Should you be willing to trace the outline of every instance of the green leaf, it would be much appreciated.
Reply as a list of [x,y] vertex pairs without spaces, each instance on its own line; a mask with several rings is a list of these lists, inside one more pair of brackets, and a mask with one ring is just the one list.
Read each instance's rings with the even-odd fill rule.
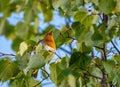
[[[78,6],[77,6],[80,3],[80,1],[71,1],[71,0],[52,0],[53,1],[53,4],[52,5],[53,5],[53,8],[57,9],[58,8],[60,9],[60,14],[68,18],[70,18],[70,16],[73,16],[76,10],[78,9]],[[77,2],[78,2],[78,3]],[[77,4],[76,4],[77,3]]]
[[84,43],[77,43],[77,47],[78,51],[80,51],[81,53],[85,52],[83,53],[89,53],[93,50],[92,49],[90,46],[85,46],[87,45],[83,42]]
[[[115,81],[117,76],[118,70],[119,69],[113,68],[111,72],[109,73],[108,74],[108,82],[113,82],[114,85],[114,79]],[[115,82],[116,84],[116,81]]]
[[38,69],[44,66],[45,62],[45,61],[44,57],[40,54],[35,54],[37,55],[34,55],[31,57],[27,67],[27,69]]
[[62,75],[65,77],[69,76],[67,75],[72,75],[76,77],[77,79],[80,75],[80,74],[77,70],[73,70],[70,68],[65,68],[64,66],[64,69],[61,69],[60,65],[59,67],[62,71]]
[[68,78],[68,83],[70,87],[76,87],[76,80],[74,76],[73,75],[69,75]]
[[[73,41],[74,35],[74,30],[72,29],[67,30],[66,27],[62,27],[57,37],[55,38],[56,46],[59,47],[64,44],[68,44],[71,43],[72,39]],[[55,34],[56,34],[56,33],[55,32]]]
[[64,78],[64,76],[62,74],[60,69],[59,68],[57,64],[53,63],[51,63],[50,66],[50,72],[51,70],[50,74],[50,78],[52,82],[54,82],[58,87],[60,85]]
[[42,13],[43,13],[45,23],[46,22],[50,22],[51,21],[53,17],[53,13],[51,9],[49,7],[50,4],[47,5],[48,2],[49,4],[48,0],[47,1],[43,0],[45,1],[41,1],[41,4],[40,2],[39,7]]
[[[25,40],[30,40],[28,39],[32,40],[35,39],[36,30],[32,28],[35,28],[31,25],[29,25],[23,22],[19,22],[16,26],[15,28],[16,30],[16,35],[21,38]],[[23,33],[23,31],[24,31],[24,32]]]
[[120,36],[120,32],[119,34],[120,30],[118,28],[119,25],[117,24],[120,23],[119,18],[120,20],[120,16],[116,16],[118,17],[113,18],[110,20],[109,21],[108,27],[109,31],[108,30],[110,38],[113,39],[111,38],[116,38],[116,36]]
[[66,68],[64,67],[63,71],[62,69],[62,74],[66,77],[71,74],[72,74],[72,70],[70,68]]
[[120,55],[115,55],[114,58],[119,64],[120,62]]
[[115,75],[114,84],[118,87],[120,86],[120,73],[117,73],[117,75]]
[[[26,23],[20,22],[16,25],[15,29],[16,27],[16,32],[17,36],[21,37],[19,38],[27,39],[28,37],[29,32],[28,25],[24,24]],[[23,33],[23,31],[24,31],[24,32]]]
[[101,35],[98,30],[94,25],[94,34],[92,36],[92,40],[95,41],[102,41],[103,39],[102,35]]
[[117,36],[117,31],[116,26],[113,26],[109,31],[109,36],[112,40],[112,38],[116,38]]
[[15,37],[17,38],[14,38],[12,45],[12,49],[17,52],[18,50],[19,52],[19,48],[20,44],[23,40],[23,39],[19,37]]
[[89,42],[90,45],[90,43],[91,37],[93,33],[93,27],[91,26],[92,27],[88,27],[79,23],[80,22],[74,22],[72,26],[72,27],[75,31],[75,36],[78,42]]
[[[100,19],[98,15],[91,15],[93,16],[92,23],[93,24],[97,24],[99,20]],[[90,21],[89,20],[89,22],[90,22]]]
[[34,27],[34,32],[37,33],[38,33],[38,31],[39,21],[40,21],[38,17],[37,16],[34,20],[34,24],[35,22]]
[[[35,78],[30,78],[30,80],[28,80],[29,86],[27,87],[32,87],[39,83],[40,82],[34,79]],[[42,85],[40,84],[35,87],[42,87]]]
[[[106,32],[107,30],[107,26],[106,28],[105,23],[100,24],[97,28],[94,29],[97,29],[99,33],[102,37],[104,42],[107,42],[111,40]],[[99,38],[100,40],[100,35]],[[102,41],[101,40],[101,42],[102,42]]]
[[[95,61],[96,64],[97,62],[97,65],[101,65],[101,59],[99,58],[95,58],[94,62]],[[103,68],[103,66],[100,67]]]
[[44,71],[42,69],[42,76],[45,78],[49,75]]
[[118,0],[117,0],[115,10],[114,9],[115,13],[120,12],[120,1]]
[[111,12],[115,9],[116,3],[114,0],[100,0],[99,5],[100,10],[104,13],[107,14],[113,13]]
[[69,65],[70,65],[71,68],[76,68],[81,69],[81,68],[85,69],[85,68],[89,67],[90,63],[91,63],[91,59],[86,53],[82,53],[79,51],[74,51],[71,56]]
[[35,52],[36,54],[41,53],[41,51],[43,48],[42,42],[38,44],[35,48]]
[[60,6],[65,5],[68,0],[52,0],[53,3],[52,4],[55,9],[59,8]]
[[89,72],[93,75],[97,76],[101,78],[102,78],[102,73],[100,69],[96,67],[93,66],[89,68]]
[[77,6],[84,4],[83,3],[83,1],[81,0],[76,0],[74,1]]
[[22,72],[20,72],[17,76],[17,78],[12,80],[10,80],[10,87],[28,87],[25,85],[27,85],[25,81],[28,79],[25,79],[25,74]]
[[[30,72],[29,71],[26,75],[24,72],[20,72],[17,76],[16,79],[11,80],[10,83],[10,87],[32,87],[39,83],[39,81],[37,81],[33,78],[32,78],[30,74],[32,73]],[[40,84],[35,87],[41,87],[41,84]]]
[[58,64],[59,68],[62,70],[68,68],[69,64],[69,59],[66,55],[66,57],[62,58],[63,59],[59,61]]
[[25,69],[27,66],[27,64],[29,60],[30,56],[27,54],[20,56],[22,55],[17,54],[16,57],[16,62],[20,68],[21,69]]
[[[117,22],[116,18],[112,18],[112,19],[109,20],[108,25],[108,29],[111,29],[114,25],[115,27],[115,25]],[[118,20],[119,18],[120,17],[117,18]]]
[[113,69],[115,66],[115,62],[112,60],[108,60],[104,62],[103,61],[103,65],[107,73],[110,73]]
[[25,41],[24,41],[27,45],[28,47],[26,51],[28,52],[32,52],[36,47],[36,45],[37,43],[35,38],[34,37],[32,41],[32,39]]
[[74,21],[76,22],[80,22],[80,24],[82,24],[88,27],[89,27],[93,24],[94,24],[98,23],[99,19],[99,16],[97,15],[88,15],[88,14],[85,8],[80,9],[79,12],[78,10],[74,16]]
[[41,52],[41,54],[44,58],[46,63],[48,62],[53,58],[54,54],[54,53],[46,51],[47,50],[41,50],[40,54]]
[[0,79],[3,83],[4,82],[13,78],[19,73],[19,69],[16,63],[12,62],[10,59],[6,58],[5,58],[1,60],[0,61]]
[[91,0],[91,2],[98,6],[99,5],[99,1],[97,0]]
[[26,9],[24,12],[24,19],[26,24],[28,24],[33,21],[34,18],[32,17],[35,17],[34,13],[32,9]]
[[[7,1],[0,1],[0,3],[1,7],[0,8],[1,8],[0,11],[4,11],[6,9],[4,8],[8,6],[9,3],[10,5],[10,1],[9,0]],[[7,9],[8,9],[8,8],[7,7]]]
[[22,42],[21,44],[20,42],[19,52],[21,56],[25,53],[28,48],[28,46],[26,42]]
[[15,38],[16,34],[15,36],[15,31],[14,26],[10,25],[8,21],[4,19],[2,19],[2,21],[0,23],[0,34],[2,34],[6,36],[6,37],[11,39]]
[[45,20],[43,21],[47,22],[51,21],[53,17],[53,12],[50,10],[48,10],[48,11],[44,13],[44,16]]
[[74,21],[77,22],[79,21],[81,23],[86,19],[88,15],[86,9],[85,8],[77,12],[76,13],[74,17]]

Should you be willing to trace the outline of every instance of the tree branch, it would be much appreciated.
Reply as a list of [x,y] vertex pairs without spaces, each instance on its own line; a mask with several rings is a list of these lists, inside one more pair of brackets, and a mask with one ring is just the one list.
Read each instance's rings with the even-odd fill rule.
[[[101,83],[101,87],[107,87],[107,81],[106,83],[107,79],[107,75],[105,70],[100,68],[97,64],[96,64],[99,69],[101,70],[102,74]],[[103,53],[102,60],[102,61],[106,61],[107,60],[106,51],[106,47],[105,43],[103,43],[103,47],[102,48],[100,47],[95,46],[96,48],[101,49]]]
[[120,54],[120,52],[116,45],[115,45],[113,41],[111,41],[112,44],[118,53]]
[[101,83],[101,87],[107,87],[107,81],[106,83],[107,79],[107,75],[105,70],[103,68],[102,73],[102,78]]
[[[101,87],[107,87],[107,75],[105,70],[104,69],[100,70],[102,71],[102,78],[101,83]],[[103,43],[103,54],[102,61],[106,61],[107,60],[106,51],[106,45],[107,44]]]
[[107,59],[106,53],[105,49],[106,49],[105,43],[103,43],[103,56],[104,54],[103,60],[106,61]]
[[103,13],[103,17],[102,21],[106,23],[107,25],[108,19],[108,15],[107,15]]
[[83,0],[82,6],[86,5],[85,4],[85,1]]
[[0,52],[0,56],[15,56],[15,54],[7,54]]

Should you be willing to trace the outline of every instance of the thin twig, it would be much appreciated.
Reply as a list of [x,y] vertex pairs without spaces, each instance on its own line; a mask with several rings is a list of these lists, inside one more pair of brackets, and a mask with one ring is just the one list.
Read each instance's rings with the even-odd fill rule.
[[92,48],[91,56],[93,60],[94,57],[94,50]]
[[102,65],[98,65],[93,59],[93,62],[97,68],[98,67],[102,72],[102,70],[100,66]]
[[15,56],[15,54],[7,54],[0,52],[0,56]]
[[98,79],[102,79],[102,78],[89,73],[88,71],[88,75],[94,78]]
[[103,19],[101,20],[107,24],[108,20],[108,15],[104,14],[103,15]]
[[96,48],[103,50],[103,48],[102,47],[94,46]]
[[115,45],[113,41],[111,41],[112,44],[118,53],[120,54],[120,52],[116,45]]
[[50,76],[48,76],[43,79],[41,80],[43,81],[41,81],[37,84],[32,87],[34,87],[38,86],[40,84]]
[[49,76],[49,73],[44,69],[40,69],[43,71]]
[[115,54],[113,50],[114,48],[115,47],[111,47],[107,53],[107,55],[111,53]]
[[37,43],[37,45],[41,43],[42,43],[43,39],[41,41],[40,39]]
[[59,56],[57,57],[61,59],[61,58],[55,51],[56,56]]
[[96,76],[92,74],[87,70],[81,67],[79,67],[80,69],[87,72],[87,74],[85,72],[84,74],[88,75],[93,77],[97,79],[103,79],[100,77]]
[[69,54],[71,54],[71,52],[67,50],[62,47],[58,48],[65,52]]
[[45,80],[49,77],[49,73],[44,69],[40,69],[43,71],[48,75],[38,83],[32,87],[35,87],[39,85]]
[[102,22],[103,18],[101,17],[101,13],[98,14]]

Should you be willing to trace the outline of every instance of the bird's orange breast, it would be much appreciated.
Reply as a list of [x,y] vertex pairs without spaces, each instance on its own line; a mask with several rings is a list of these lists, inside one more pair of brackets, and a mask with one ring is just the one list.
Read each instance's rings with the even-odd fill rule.
[[56,48],[53,36],[52,32],[49,32],[45,35],[44,40],[44,44],[54,49],[55,51],[56,49]]

